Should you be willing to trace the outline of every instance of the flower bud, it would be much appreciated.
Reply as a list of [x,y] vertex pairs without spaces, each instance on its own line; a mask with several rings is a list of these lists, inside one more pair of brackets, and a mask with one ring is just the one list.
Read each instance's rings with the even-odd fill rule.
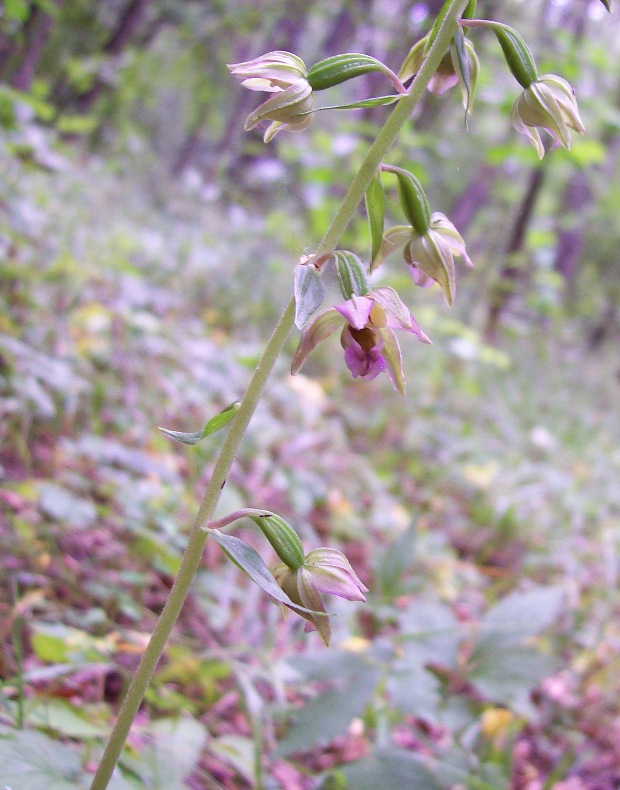
[[[314,91],[326,89],[371,72],[380,72],[386,74],[393,82],[396,76],[387,66],[371,56],[355,53],[347,53],[330,57],[315,64],[308,70],[307,79]],[[397,87],[402,87],[398,81]]]
[[398,182],[398,189],[401,206],[405,215],[418,235],[425,235],[430,226],[431,220],[430,208],[422,186],[417,178],[410,172],[401,168],[389,165],[383,165],[382,169],[386,172],[390,172],[397,176]]
[[485,27],[490,28],[494,31],[502,49],[508,66],[516,80],[526,89],[538,79],[538,71],[532,54],[524,40],[514,29],[506,25],[490,20],[467,19],[463,18],[462,25],[467,28],[474,28]]
[[299,569],[304,563],[304,553],[301,541],[297,533],[286,521],[276,514],[272,513],[267,513],[250,517],[261,530],[272,546],[278,556],[287,567],[293,570]]
[[353,296],[366,296],[370,291],[370,286],[364,265],[357,256],[350,252],[346,251],[336,251],[333,255],[337,278],[341,292],[345,299],[349,299]]

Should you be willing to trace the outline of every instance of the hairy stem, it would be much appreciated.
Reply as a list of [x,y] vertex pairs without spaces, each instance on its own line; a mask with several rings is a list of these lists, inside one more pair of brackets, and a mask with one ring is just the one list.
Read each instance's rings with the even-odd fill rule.
[[[167,641],[184,603],[199,565],[208,535],[202,528],[213,515],[250,420],[261,397],[270,374],[293,326],[294,320],[294,300],[291,300],[285,309],[267,345],[225,439],[202,502],[194,522],[180,568],[164,608],[127,692],[114,727],[91,786],[91,790],[105,790],[118,760],[130,729],[165,647]],[[402,127],[406,123],[448,48],[457,28],[458,20],[468,0],[448,0],[444,17],[435,39],[408,93],[399,102],[386,121],[368,152],[340,207],[316,251],[316,257],[335,249],[342,235],[353,216],[381,162],[393,145]]]

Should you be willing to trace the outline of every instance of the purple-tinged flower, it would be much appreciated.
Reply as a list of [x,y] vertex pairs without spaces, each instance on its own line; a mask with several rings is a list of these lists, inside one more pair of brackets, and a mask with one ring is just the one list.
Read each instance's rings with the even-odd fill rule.
[[440,211],[431,215],[430,227],[426,233],[420,235],[410,226],[396,226],[386,231],[378,254],[375,261],[375,267],[380,264],[384,257],[404,247],[404,258],[409,267],[414,283],[421,287],[428,287],[436,282],[441,286],[446,302],[451,306],[455,295],[455,269],[454,256],[462,257],[467,266],[472,268],[473,264],[467,254],[464,241],[453,224]]
[[329,548],[319,548],[308,553],[302,566],[295,570],[283,563],[273,569],[273,574],[280,587],[294,603],[312,611],[307,613],[299,612],[307,621],[305,631],[316,629],[325,644],[329,646],[331,635],[329,617],[326,612],[321,593],[338,596],[351,601],[365,601],[364,594],[367,590],[342,552]]
[[241,84],[251,90],[264,91],[274,94],[248,116],[244,127],[247,132],[265,121],[271,121],[264,134],[264,141],[269,142],[280,130],[301,131],[311,123],[315,103],[312,89],[306,77],[307,71],[304,63],[297,55],[284,51],[273,51],[251,61],[227,65],[234,76],[241,80]]
[[[468,77],[463,76],[463,68],[459,62],[456,47],[452,44],[428,84],[427,90],[432,93],[440,95],[455,86],[460,85],[464,108],[470,109],[477,84],[480,68],[480,64],[473,45],[469,39],[464,39],[464,47],[467,63]],[[401,68],[398,75],[403,82],[410,80],[417,74],[424,60],[429,44],[429,36],[427,35],[413,46]]]
[[343,318],[345,322],[341,332],[341,343],[345,352],[345,362],[354,377],[371,380],[384,371],[396,389],[404,395],[405,386],[400,349],[393,329],[399,329],[413,333],[424,343],[431,342],[419,326],[408,309],[391,287],[380,287],[363,296],[354,295],[342,304],[322,311],[303,332],[300,343],[293,360],[291,372],[295,374],[301,369],[307,358],[317,345],[342,327]]
[[537,151],[539,158],[543,158],[545,150],[538,131],[535,127],[543,127],[553,138],[552,147],[562,146],[570,150],[570,128],[580,134],[586,132],[580,116],[573,89],[567,81],[554,75],[543,75],[531,83],[518,97],[511,110],[510,116],[513,125],[518,132],[528,136]]
[[241,85],[251,90],[269,92],[279,92],[284,90],[292,84],[301,80],[306,80],[307,71],[303,60],[292,53],[285,51],[272,51],[250,61],[227,65],[233,75],[242,81]]

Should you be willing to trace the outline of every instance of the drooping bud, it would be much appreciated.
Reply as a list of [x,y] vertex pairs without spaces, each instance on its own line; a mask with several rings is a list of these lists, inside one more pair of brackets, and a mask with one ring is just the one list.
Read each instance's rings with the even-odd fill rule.
[[307,79],[314,91],[326,89],[371,72],[379,72],[385,74],[395,85],[399,92],[405,92],[404,88],[392,70],[384,64],[371,56],[355,53],[345,53],[322,60],[315,64],[308,70]]
[[304,564],[305,557],[301,541],[297,533],[286,521],[273,512],[250,516],[251,520],[260,528],[282,562],[290,569],[297,570]]
[[515,79],[526,89],[538,79],[538,71],[532,54],[524,40],[517,31],[506,25],[490,20],[477,20],[463,19],[461,23],[465,27],[487,27],[493,30],[501,46],[508,66]]
[[370,291],[370,286],[364,265],[356,255],[348,251],[336,251],[333,256],[336,273],[341,293],[345,299],[349,299],[353,296],[366,296]]
[[429,204],[421,184],[417,178],[410,172],[402,168],[389,165],[382,165],[382,171],[390,172],[397,176],[398,189],[401,206],[406,217],[416,232],[421,236],[428,231],[431,221],[431,214]]

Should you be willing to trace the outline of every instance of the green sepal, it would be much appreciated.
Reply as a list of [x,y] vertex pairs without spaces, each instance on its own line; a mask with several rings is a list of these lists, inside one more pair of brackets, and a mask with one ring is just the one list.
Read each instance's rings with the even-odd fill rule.
[[382,242],[385,216],[385,193],[379,172],[372,179],[367,189],[365,196],[365,203],[371,238],[371,266],[379,251]]
[[219,430],[229,423],[235,417],[240,405],[240,401],[235,401],[229,405],[210,420],[206,424],[202,431],[194,432],[182,432],[170,430],[160,427],[159,429],[169,438],[181,443],[188,445],[195,445],[203,439]]
[[265,512],[258,515],[249,516],[254,523],[258,526],[271,545],[281,561],[293,570],[297,570],[304,565],[305,556],[302,543],[296,531],[283,519],[278,514]]
[[382,63],[371,56],[355,53],[346,53],[327,58],[315,64],[308,70],[306,78],[313,90],[317,91],[326,89],[371,72],[380,72],[391,75],[390,70]]
[[370,285],[364,265],[356,255],[348,251],[338,251],[333,253],[333,257],[338,283],[343,297],[348,300],[353,296],[366,296],[370,291]]
[[396,175],[401,206],[406,217],[419,236],[424,236],[430,228],[431,218],[430,208],[422,186],[418,179],[410,172],[401,168],[389,166],[385,168],[387,172],[391,172]]
[[300,329],[304,326],[308,319],[322,304],[326,290],[321,274],[320,269],[311,262],[298,264],[295,270],[294,287],[295,309],[295,325]]

